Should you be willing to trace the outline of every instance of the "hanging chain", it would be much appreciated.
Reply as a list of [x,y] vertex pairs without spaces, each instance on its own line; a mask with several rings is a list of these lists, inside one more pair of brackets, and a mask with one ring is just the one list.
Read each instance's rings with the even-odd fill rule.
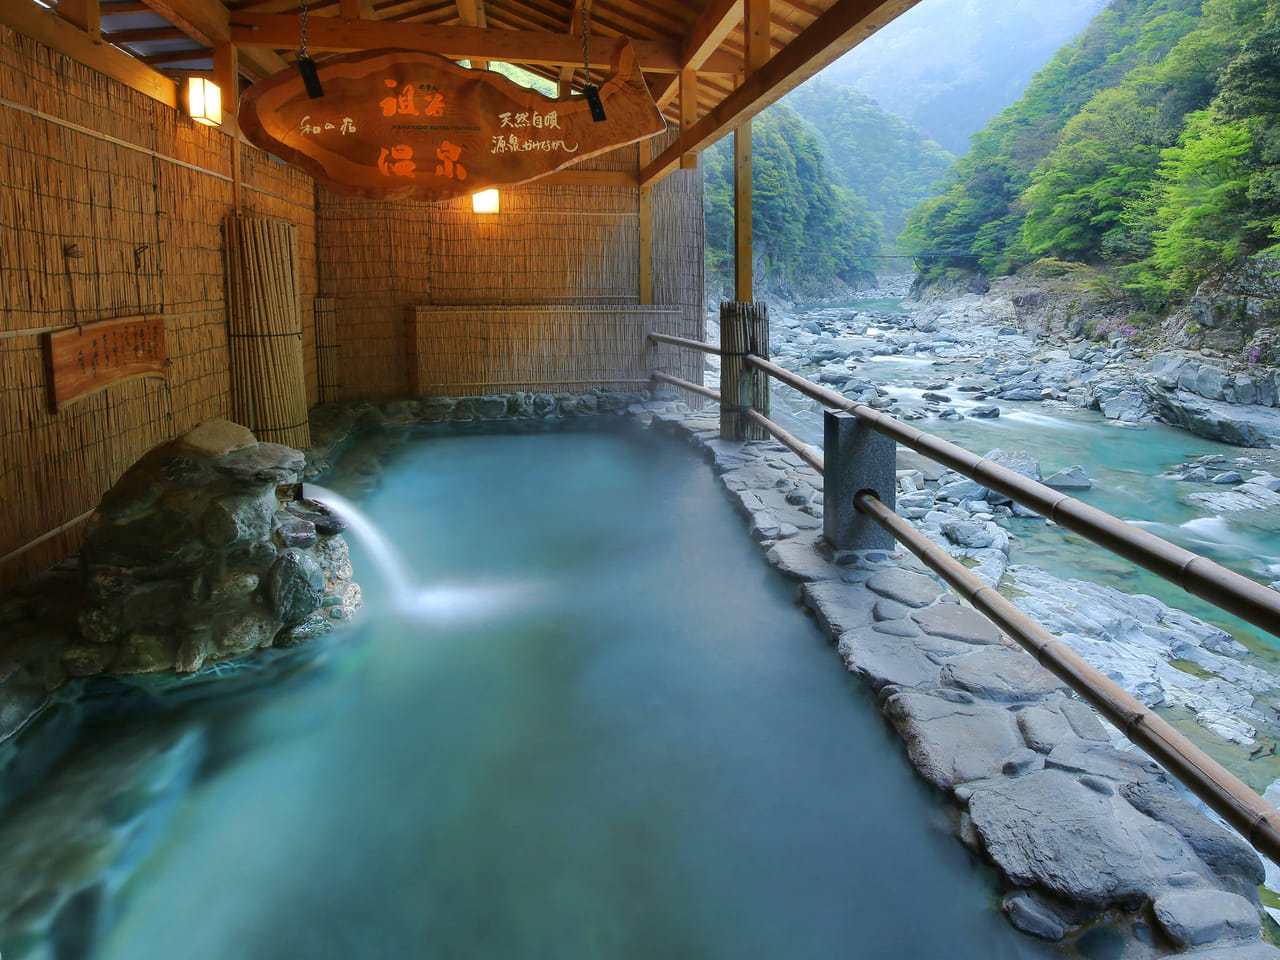
[[589,46],[590,20],[590,0],[582,0],[582,42],[584,62],[584,85],[589,85],[591,81],[590,76]]
[[299,59],[306,59],[308,55],[307,52],[307,23],[308,7],[307,0],[301,0],[301,44],[298,53]]

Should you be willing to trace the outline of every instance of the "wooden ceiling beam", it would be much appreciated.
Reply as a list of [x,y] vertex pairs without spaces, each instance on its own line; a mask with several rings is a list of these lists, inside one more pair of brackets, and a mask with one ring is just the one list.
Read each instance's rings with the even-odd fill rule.
[[[583,12],[584,2],[589,7],[591,0],[573,0],[569,27],[567,32],[569,36],[580,36],[582,32]],[[560,66],[558,80],[558,95],[563,98],[571,93],[572,80],[576,65],[566,64]]]
[[487,26],[485,8],[483,0],[456,0],[456,6],[459,20],[463,26],[483,28]]
[[213,50],[209,48],[198,48],[190,50],[172,51],[150,55],[136,56],[139,60],[148,65],[161,65],[177,63],[187,63],[199,60],[211,60],[213,56]]
[[642,171],[642,185],[650,185],[678,168],[681,156],[689,152],[699,152],[745,121],[750,119],[851,49],[882,26],[915,5],[920,0],[839,0],[794,41],[784,48],[715,107]]
[[[699,70],[713,56],[729,34],[742,21],[744,14],[744,0],[711,0],[699,15],[682,45],[681,56],[681,69]],[[679,89],[679,77],[677,73],[653,92],[655,101],[660,109],[674,100]]]
[[168,27],[164,28],[151,28],[118,30],[103,34],[103,38],[112,44],[128,44],[162,40],[189,39],[186,33],[175,27]]
[[[566,34],[541,31],[500,30],[461,26],[439,26],[393,22],[345,21],[332,18],[317,18],[308,22],[308,48],[317,51],[351,51],[389,47],[434,53],[454,59],[495,60],[556,66],[579,63],[582,54],[580,41]],[[297,17],[282,15],[236,13],[230,27],[232,41],[243,47],[296,48],[300,41],[300,25]],[[680,52],[676,44],[634,39],[632,43],[640,69],[650,72],[678,73]],[[610,60],[614,40],[599,35],[591,40],[591,60],[604,65]],[[712,69],[735,72],[722,57]]]
[[57,11],[76,26],[82,30],[92,39],[100,37],[101,33],[100,18],[100,6],[98,0],[58,0]]
[[289,64],[276,52],[267,48],[255,47],[237,47],[238,55],[238,65],[240,72],[255,80],[263,79],[281,71],[289,68]]
[[[483,28],[487,26],[485,9],[483,0],[456,0],[456,6],[458,18],[463,26]],[[481,60],[472,60],[472,67],[478,69],[487,69],[487,61]]]
[[146,6],[178,28],[187,36],[202,46],[211,48],[230,39],[229,12],[225,5],[218,0],[144,0]]
[[177,86],[174,81],[125,52],[90,36],[51,10],[30,0],[8,0],[0,5],[0,23],[88,67],[114,79],[170,107],[178,107]]

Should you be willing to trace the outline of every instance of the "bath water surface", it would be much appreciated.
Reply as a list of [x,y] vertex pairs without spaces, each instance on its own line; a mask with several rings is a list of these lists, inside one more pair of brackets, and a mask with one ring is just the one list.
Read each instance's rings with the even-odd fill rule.
[[[764,563],[706,463],[683,444],[621,424],[532,435],[408,433],[393,448],[380,486],[357,500],[403,555],[408,583],[383,582],[361,543],[351,548],[368,603],[358,622],[339,631],[271,686],[273,665],[235,696],[207,696],[141,717],[113,708],[64,756],[62,768],[125,757],[97,779],[124,784],[99,811],[92,792],[33,787],[23,806],[48,818],[65,802],[80,820],[126,837],[72,876],[83,892],[63,906],[62,936],[80,936],[78,956],[135,960],[285,960],[593,958],[687,960],[1040,957],[1044,948],[1016,933],[1000,915],[994,876],[957,842],[938,797],[917,779],[868,692],[844,670],[834,650],[794,603],[794,587]],[[24,956],[19,943],[0,943],[5,960]]]

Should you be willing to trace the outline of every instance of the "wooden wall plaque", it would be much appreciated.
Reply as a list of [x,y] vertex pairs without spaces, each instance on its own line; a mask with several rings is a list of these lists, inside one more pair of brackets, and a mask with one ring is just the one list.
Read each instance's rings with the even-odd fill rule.
[[498,186],[527,182],[606,151],[653,136],[666,128],[638,69],[630,42],[624,38],[614,48],[612,75],[599,89],[607,120],[594,122],[584,96],[554,99],[518,85],[496,72],[467,69],[441,56],[418,52],[383,50],[339,55],[317,63],[324,96],[309,99],[299,71],[287,69],[249,87],[241,97],[239,118],[248,140],[309,173],[321,184],[337,192],[384,199],[446,200]]
[[55,413],[66,404],[118,383],[141,377],[166,377],[166,356],[163,319],[160,315],[114,319],[45,334],[45,357],[50,410]]

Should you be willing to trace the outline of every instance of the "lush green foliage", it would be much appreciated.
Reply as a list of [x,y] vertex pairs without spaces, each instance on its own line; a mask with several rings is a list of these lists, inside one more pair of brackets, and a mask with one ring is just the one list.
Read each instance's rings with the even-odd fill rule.
[[[755,269],[762,281],[775,289],[813,295],[825,293],[837,279],[853,284],[874,274],[880,224],[855,195],[832,182],[818,141],[789,108],[776,104],[754,121],[752,132],[752,223]],[[708,270],[724,282],[731,276],[733,260],[733,138],[726,138],[703,153]]]
[[1154,306],[1182,296],[1202,278],[1275,241],[1280,218],[1280,0],[1115,0],[1075,43],[1063,49],[1033,81],[1025,96],[973,137],[973,149],[949,170],[944,192],[913,210],[904,233],[904,245],[913,252],[946,251],[964,255],[927,260],[932,270],[975,264],[989,273],[1008,272],[1041,256],[1092,264],[1113,263],[1127,286]]
[[874,100],[851,87],[841,86],[814,79],[790,94],[782,102],[798,114],[822,146],[833,179],[862,199],[871,213],[881,222],[884,243],[892,244],[900,232],[911,209],[929,196],[932,188],[949,167],[953,157],[909,123],[881,109]]
[[[950,163],[950,156],[904,121],[888,114],[854,89],[813,81],[761,114],[753,123],[753,245],[758,271],[770,286],[802,295],[826,294],[837,279],[853,283],[869,278],[877,269],[876,255],[891,247],[909,209],[928,195],[929,189]],[[727,281],[733,267],[733,171],[732,138],[726,138],[703,154],[705,185],[708,267],[714,277]]]

